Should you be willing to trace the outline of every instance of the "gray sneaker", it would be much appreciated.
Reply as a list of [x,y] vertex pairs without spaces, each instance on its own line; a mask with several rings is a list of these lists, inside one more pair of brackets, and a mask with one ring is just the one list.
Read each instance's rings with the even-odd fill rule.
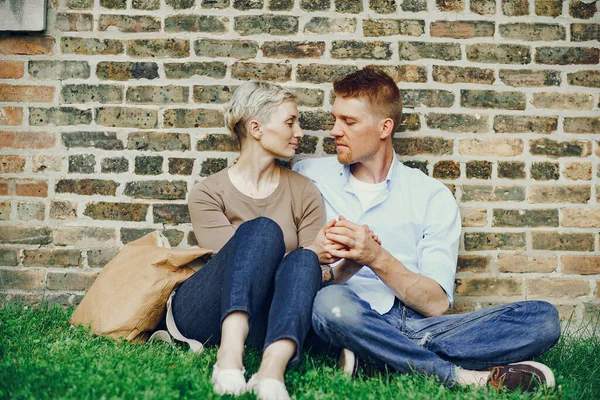
[[358,366],[358,359],[353,352],[348,349],[343,348],[340,353],[339,361],[338,362],[338,366],[342,369],[343,373],[349,376],[355,376],[357,372]]
[[516,363],[503,366],[491,367],[490,374],[487,384],[493,387],[500,392],[504,389],[513,390],[519,389],[524,392],[533,391],[541,385],[545,385],[549,388],[555,387],[555,380],[554,375],[550,369],[545,365],[537,362],[529,361]]

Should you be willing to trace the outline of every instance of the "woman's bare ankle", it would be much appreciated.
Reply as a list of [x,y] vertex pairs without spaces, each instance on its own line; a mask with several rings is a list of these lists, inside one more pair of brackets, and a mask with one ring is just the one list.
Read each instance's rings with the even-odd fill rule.
[[243,350],[220,347],[217,354],[217,359],[215,364],[221,369],[243,369],[242,357],[243,355]]

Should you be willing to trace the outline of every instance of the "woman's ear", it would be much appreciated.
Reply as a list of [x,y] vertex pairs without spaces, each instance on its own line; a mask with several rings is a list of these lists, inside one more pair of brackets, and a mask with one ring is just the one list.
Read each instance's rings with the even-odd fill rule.
[[393,120],[391,118],[387,118],[383,120],[382,120],[381,124],[380,137],[381,140],[384,140],[393,135],[395,129]]
[[249,134],[255,138],[256,140],[260,140],[262,133],[259,122],[255,120],[251,120],[249,124]]

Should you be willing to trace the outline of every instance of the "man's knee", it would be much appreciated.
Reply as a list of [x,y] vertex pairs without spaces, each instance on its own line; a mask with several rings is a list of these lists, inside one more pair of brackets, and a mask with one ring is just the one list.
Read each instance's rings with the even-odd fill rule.
[[340,285],[331,285],[320,290],[316,295],[313,306],[313,326],[323,324],[329,327],[351,327],[360,325],[362,308],[355,297],[347,287]]
[[539,326],[540,330],[545,336],[547,341],[555,343],[559,340],[561,333],[560,321],[558,311],[555,306],[548,302],[544,301],[535,301],[534,307],[536,308],[536,312],[540,319],[540,323],[544,326]]

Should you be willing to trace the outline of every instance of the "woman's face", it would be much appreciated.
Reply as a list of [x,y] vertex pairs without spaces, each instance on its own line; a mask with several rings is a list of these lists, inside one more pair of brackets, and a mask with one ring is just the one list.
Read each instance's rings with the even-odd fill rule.
[[286,100],[273,111],[268,122],[261,124],[260,128],[262,133],[260,141],[262,148],[276,157],[289,158],[293,157],[298,146],[300,138],[304,135],[302,130],[299,125],[299,114],[295,100]]

